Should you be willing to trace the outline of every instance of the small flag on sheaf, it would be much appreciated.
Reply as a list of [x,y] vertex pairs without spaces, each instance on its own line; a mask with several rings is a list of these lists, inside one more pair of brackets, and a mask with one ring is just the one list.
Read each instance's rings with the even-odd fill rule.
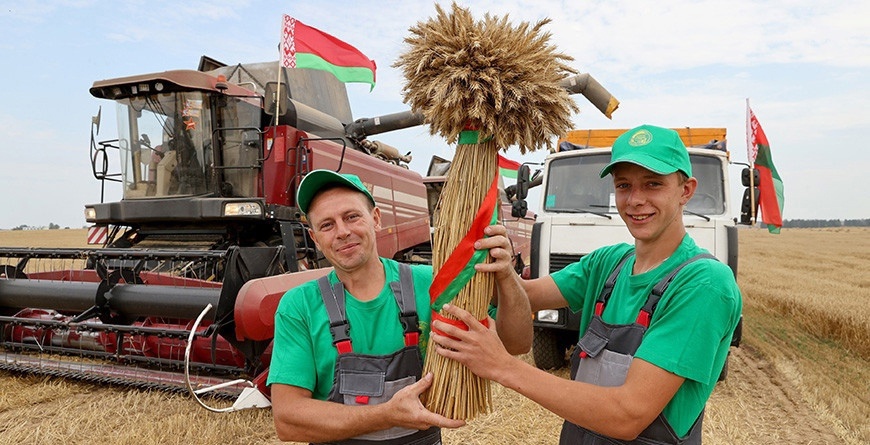
[[517,172],[521,165],[521,164],[515,161],[506,158],[499,154],[498,157],[498,162],[499,174],[504,178],[508,178],[517,179]]
[[315,28],[309,26],[290,16],[285,14],[282,21],[282,38],[280,47],[281,57],[281,66],[288,68],[303,68],[325,70],[331,72],[341,81],[347,83],[352,82],[367,83],[374,87],[376,67],[375,61],[370,59],[357,49],[349,44]]
[[779,233],[782,226],[782,215],[784,203],[783,183],[773,163],[768,140],[759,122],[749,106],[747,101],[747,146],[749,162],[759,171],[759,190],[760,194],[759,203],[763,221],[767,226],[770,233]]

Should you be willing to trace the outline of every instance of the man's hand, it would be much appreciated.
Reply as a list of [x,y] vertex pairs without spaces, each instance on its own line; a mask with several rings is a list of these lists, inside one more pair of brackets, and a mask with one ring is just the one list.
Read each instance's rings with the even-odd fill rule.
[[394,418],[394,425],[419,430],[425,430],[433,426],[444,428],[457,428],[465,425],[465,421],[450,419],[427,410],[420,400],[420,395],[430,388],[433,380],[433,373],[427,373],[421,380],[398,391],[385,405],[389,407],[388,411]]
[[[463,364],[473,373],[483,378],[498,381],[499,373],[504,370],[504,366],[511,362],[513,358],[507,351],[499,338],[494,323],[490,318],[489,327],[485,327],[467,311],[446,303],[443,307],[443,312],[457,318],[468,326],[468,331],[437,320],[433,321],[432,330],[430,335],[435,344],[437,353],[447,358],[455,360]],[[440,336],[437,332],[445,334]]]
[[494,261],[490,263],[480,263],[474,266],[478,272],[490,272],[495,274],[497,280],[508,279],[515,274],[513,263],[514,252],[510,240],[507,235],[507,230],[505,226],[501,225],[493,225],[485,228],[484,233],[487,237],[477,240],[474,246],[476,250],[489,250],[490,255]]

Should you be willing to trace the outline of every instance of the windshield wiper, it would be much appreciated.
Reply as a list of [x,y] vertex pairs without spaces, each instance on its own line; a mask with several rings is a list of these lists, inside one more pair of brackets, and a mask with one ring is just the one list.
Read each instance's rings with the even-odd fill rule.
[[586,213],[591,214],[609,219],[612,219],[612,216],[608,214],[587,209],[571,208],[547,208],[546,210],[550,212],[559,213]]
[[700,217],[706,220],[706,221],[710,221],[712,219],[708,216],[700,213],[694,212],[690,210],[684,209],[683,212],[685,214],[687,213],[696,216]]

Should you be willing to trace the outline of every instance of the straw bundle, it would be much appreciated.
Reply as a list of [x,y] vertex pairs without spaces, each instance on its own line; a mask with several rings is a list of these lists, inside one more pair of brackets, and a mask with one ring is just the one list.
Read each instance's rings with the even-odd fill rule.
[[[411,35],[404,40],[410,47],[393,66],[402,69],[406,82],[403,90],[404,100],[415,111],[423,114],[432,134],[439,134],[451,144],[458,143],[448,178],[441,196],[440,210],[433,237],[433,268],[437,274],[468,232],[498,172],[497,151],[516,144],[522,153],[552,146],[552,136],[564,134],[571,126],[570,115],[578,108],[558,82],[568,74],[576,72],[563,63],[572,59],[549,46],[550,34],[541,31],[550,19],[542,20],[533,25],[524,22],[516,26],[509,24],[507,15],[500,18],[487,14],[477,22],[468,10],[454,3],[449,14],[436,4],[436,17],[410,28]],[[464,366],[439,356],[429,341],[425,372],[432,371],[436,377],[425,401],[428,409],[450,418],[469,420],[491,409],[489,382],[474,376]],[[470,312],[479,319],[484,319],[495,285],[492,276],[474,274],[451,303]],[[433,310],[440,310],[440,305],[433,305]]]

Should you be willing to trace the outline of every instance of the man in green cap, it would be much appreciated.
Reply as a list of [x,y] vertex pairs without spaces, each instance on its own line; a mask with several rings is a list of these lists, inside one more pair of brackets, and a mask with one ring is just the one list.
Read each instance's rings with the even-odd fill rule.
[[[697,188],[688,153],[678,134],[673,130],[644,124],[625,133],[614,142],[611,161],[599,175],[612,175],[618,212],[635,240],[634,245],[624,244],[602,247],[552,275],[522,282],[533,311],[566,307],[581,314],[581,337],[572,354],[572,383],[508,355],[494,330],[472,325],[467,333],[436,322],[432,328],[446,335],[432,334],[441,355],[458,360],[480,376],[491,379],[522,394],[565,419],[559,443],[607,444],[630,443],[657,444],[700,444],[703,409],[721,373],[742,308],[742,298],[730,268],[718,261],[688,237],[681,214]],[[444,311],[466,322],[470,314],[453,306],[445,306]],[[499,316],[507,315],[500,307]]]
[[[433,281],[433,268],[427,265],[408,265],[378,256],[376,234],[381,222],[381,213],[369,189],[356,175],[342,174],[327,170],[313,170],[302,179],[297,192],[297,207],[307,216],[310,236],[335,269],[324,277],[288,290],[279,303],[275,316],[275,333],[269,375],[275,426],[280,440],[338,444],[441,444],[440,428],[454,428],[464,425],[464,421],[449,419],[426,410],[418,398],[432,383],[432,374],[422,376],[423,349],[428,341],[431,313],[428,289]],[[499,317],[500,321],[531,328],[528,303],[523,294],[519,280],[511,265],[511,248],[504,226],[494,225],[485,229],[488,237],[477,241],[477,250],[488,249],[495,262],[476,266],[478,272],[494,274],[498,292],[515,297],[502,299],[500,307],[511,308],[513,303],[525,306],[508,311],[521,318]],[[508,336],[505,342],[522,345],[523,337],[512,339]]]

